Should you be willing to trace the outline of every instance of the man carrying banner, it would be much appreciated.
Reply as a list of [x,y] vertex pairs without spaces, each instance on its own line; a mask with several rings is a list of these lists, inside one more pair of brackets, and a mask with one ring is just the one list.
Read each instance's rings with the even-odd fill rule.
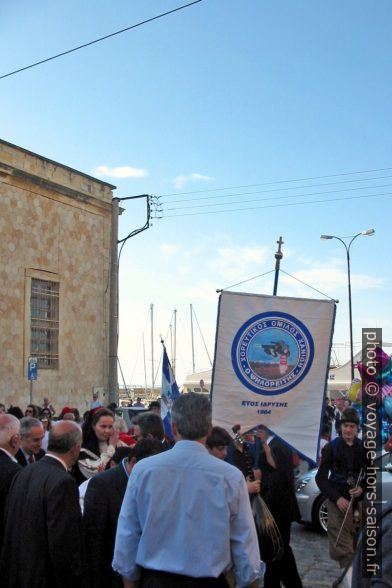
[[330,557],[338,562],[341,568],[345,568],[350,565],[354,552],[354,539],[355,531],[353,514],[356,509],[353,501],[362,495],[362,488],[359,483],[362,469],[361,441],[357,437],[359,422],[358,412],[353,408],[346,408],[341,414],[341,435],[326,445],[322,451],[321,463],[316,478],[316,483],[324,495],[328,497],[328,534]]
[[174,448],[136,464],[130,477],[119,518],[113,564],[113,568],[122,575],[125,588],[133,588],[140,577],[140,588],[171,588],[180,587],[197,588],[227,587],[225,572],[233,566],[238,588],[257,587],[260,563],[257,537],[244,477],[238,469],[210,455],[205,446],[208,434],[211,429],[211,406],[209,400],[201,395],[192,393],[179,396],[172,408],[172,427],[176,442]]

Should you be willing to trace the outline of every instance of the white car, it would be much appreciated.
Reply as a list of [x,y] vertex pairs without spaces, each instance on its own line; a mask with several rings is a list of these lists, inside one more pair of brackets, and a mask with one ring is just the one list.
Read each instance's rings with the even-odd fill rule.
[[[321,492],[316,483],[315,478],[317,471],[317,467],[299,476],[296,481],[296,496],[301,516],[301,522],[308,523],[315,525],[321,532],[326,533],[327,529],[328,516],[327,509],[327,499]],[[375,466],[380,468],[382,479],[382,504],[392,499],[392,466],[389,453],[383,453],[374,462]]]

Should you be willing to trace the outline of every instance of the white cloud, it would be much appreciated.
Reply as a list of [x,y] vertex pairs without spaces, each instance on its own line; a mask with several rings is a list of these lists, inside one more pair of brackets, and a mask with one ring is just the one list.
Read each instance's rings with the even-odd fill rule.
[[105,165],[103,165],[95,168],[93,175],[100,177],[127,178],[142,178],[148,176],[148,171],[142,168],[137,168],[128,166],[116,167],[111,168]]
[[197,173],[190,173],[192,174],[184,175],[180,175],[178,176],[173,180],[175,188],[180,189],[182,189],[187,183],[192,182],[196,182],[211,181],[215,178],[213,178],[209,176]]
[[160,249],[165,258],[168,258],[172,256],[179,251],[179,246],[175,244],[171,244],[167,243],[165,244],[160,245]]
[[208,267],[217,275],[223,279],[235,281],[250,278],[254,275],[262,272],[261,267],[265,262],[267,258],[268,248],[245,246],[243,247],[226,247],[218,250],[218,257],[212,260],[208,263]]
[[211,280],[199,278],[197,275],[192,279],[187,282],[191,285],[185,289],[187,295],[189,300],[193,302],[198,302],[205,301],[211,304],[212,308],[215,310],[218,299],[218,296],[216,292],[217,286],[216,282]]
[[[342,293],[347,287],[347,269],[344,262],[335,259],[323,264],[313,261],[308,264],[309,267],[297,271],[291,272],[293,276],[332,297]],[[351,273],[351,282],[352,286],[356,291],[377,289],[382,286],[384,282],[383,278],[371,276],[367,274]],[[310,290],[304,285],[302,285],[289,276],[281,274],[279,281],[292,289],[293,294],[309,296]]]

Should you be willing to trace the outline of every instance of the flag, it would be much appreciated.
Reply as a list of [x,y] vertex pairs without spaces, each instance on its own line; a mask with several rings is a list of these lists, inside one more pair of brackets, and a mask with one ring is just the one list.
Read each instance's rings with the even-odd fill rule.
[[302,454],[316,462],[318,452],[318,439],[326,390],[335,311],[335,301],[235,293],[225,291],[220,295],[212,387],[213,423],[230,430],[234,424],[240,423],[243,431],[253,429],[262,424]]
[[162,363],[162,377],[161,400],[161,417],[163,422],[165,434],[172,439],[173,437],[171,422],[171,409],[174,402],[180,395],[179,391],[167,354],[165,347],[164,347]]

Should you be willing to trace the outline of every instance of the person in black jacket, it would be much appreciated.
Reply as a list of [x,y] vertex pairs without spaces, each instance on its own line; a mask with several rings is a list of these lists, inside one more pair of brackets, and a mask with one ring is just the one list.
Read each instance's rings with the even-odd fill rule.
[[85,532],[87,558],[91,584],[96,588],[123,588],[122,577],[114,571],[111,566],[113,556],[118,517],[128,481],[129,476],[135,463],[146,457],[159,453],[163,450],[162,443],[155,439],[143,439],[133,448],[129,450],[129,455],[115,467],[98,474],[90,479],[84,500],[84,511],[83,516]]
[[67,471],[77,459],[81,447],[82,435],[80,427],[72,421],[61,421],[54,423],[50,432],[47,455],[36,463],[24,468],[14,477],[9,493],[6,509],[4,538],[0,566],[1,588],[88,588],[88,581],[85,572],[84,548],[82,537],[82,520],[79,504],[78,488],[74,479]]
[[[321,461],[316,477],[316,482],[320,490],[328,499],[328,534],[330,557],[338,562],[341,568],[345,568],[351,563],[354,552],[354,538],[355,532],[353,514],[356,510],[350,498],[357,499],[362,495],[362,488],[359,483],[359,479],[362,466],[362,447],[361,442],[357,437],[359,422],[358,412],[353,408],[347,408],[341,414],[341,435],[326,445],[322,450]],[[343,526],[343,520],[351,502],[350,511]]]
[[261,474],[261,495],[273,515],[282,539],[284,552],[282,558],[275,561],[266,562],[266,571],[264,577],[264,588],[274,588],[282,584],[288,588],[302,588],[302,582],[298,572],[294,555],[290,545],[291,523],[301,518],[295,495],[293,462],[292,451],[276,437],[272,436],[264,426],[259,426],[256,435],[261,443],[261,451],[258,463]]
[[15,455],[20,445],[20,421],[14,416],[6,414],[0,414],[0,554],[3,541],[4,515],[5,505],[11,483],[14,477],[22,468],[15,459]]

